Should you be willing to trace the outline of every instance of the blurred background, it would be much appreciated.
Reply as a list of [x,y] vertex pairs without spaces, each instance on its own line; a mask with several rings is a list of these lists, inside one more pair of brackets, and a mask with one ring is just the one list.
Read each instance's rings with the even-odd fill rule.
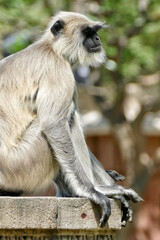
[[[118,233],[118,240],[156,240],[160,239],[160,67],[160,0],[96,0],[98,1],[70,0],[0,0],[0,57],[1,59],[22,49],[37,39],[45,28],[51,16],[60,10],[74,11],[82,13],[95,20],[100,20],[106,22],[109,26],[107,30],[101,30],[100,35],[107,57],[106,63],[100,69],[94,69],[83,66],[78,66],[74,69],[74,73],[78,86],[80,111],[83,125],[85,130],[86,139],[89,147],[106,169],[114,169],[127,177],[123,184],[126,187],[132,187],[143,197],[144,203],[133,205],[134,211],[134,221]],[[51,188],[48,192],[49,195],[55,194]]]

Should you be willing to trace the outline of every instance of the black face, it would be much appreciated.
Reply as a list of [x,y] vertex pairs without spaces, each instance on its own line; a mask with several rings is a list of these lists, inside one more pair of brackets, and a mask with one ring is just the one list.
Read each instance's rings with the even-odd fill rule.
[[86,49],[89,53],[93,53],[100,52],[101,50],[101,43],[100,39],[97,34],[97,32],[99,29],[95,27],[90,27],[88,26],[82,30],[82,32],[85,38],[84,39],[83,44]]

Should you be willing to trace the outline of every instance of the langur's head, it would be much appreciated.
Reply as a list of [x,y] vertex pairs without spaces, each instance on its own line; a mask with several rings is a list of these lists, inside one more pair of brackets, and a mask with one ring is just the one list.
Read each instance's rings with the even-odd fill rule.
[[61,12],[54,17],[53,17],[46,32],[46,36],[48,39],[54,50],[57,55],[62,56],[71,63],[80,62],[80,64],[85,64],[93,66],[97,66],[105,61],[105,54],[101,44],[101,41],[97,34],[98,30],[104,28],[104,23],[92,21],[87,18],[83,15],[77,13],[67,12]]

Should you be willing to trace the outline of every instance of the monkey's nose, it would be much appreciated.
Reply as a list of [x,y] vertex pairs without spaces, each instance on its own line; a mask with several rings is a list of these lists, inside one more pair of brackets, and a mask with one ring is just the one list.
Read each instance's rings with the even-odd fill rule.
[[96,45],[97,46],[101,45],[101,43],[100,38],[96,35],[94,35],[93,38],[93,40]]

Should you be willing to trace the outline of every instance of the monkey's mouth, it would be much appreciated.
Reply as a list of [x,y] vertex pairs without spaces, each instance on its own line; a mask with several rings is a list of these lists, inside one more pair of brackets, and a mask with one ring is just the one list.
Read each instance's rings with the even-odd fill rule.
[[101,45],[97,45],[99,46],[91,47],[89,50],[89,52],[92,53],[96,53],[101,51]]

